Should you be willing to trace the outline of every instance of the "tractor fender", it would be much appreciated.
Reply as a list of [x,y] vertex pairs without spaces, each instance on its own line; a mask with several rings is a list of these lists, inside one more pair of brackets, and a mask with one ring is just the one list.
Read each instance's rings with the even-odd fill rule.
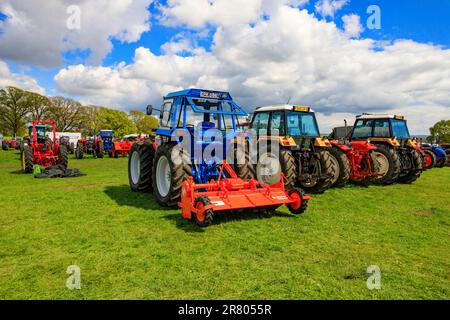
[[334,147],[339,149],[345,153],[351,151],[349,150],[353,149],[344,144],[340,144],[337,140],[334,140],[330,141],[330,142],[333,147]]
[[316,137],[318,138],[314,138],[314,146],[319,147],[330,147],[332,146],[329,140],[326,138]]
[[384,143],[389,145],[393,147],[400,147],[400,145],[399,141],[395,138],[371,138],[367,141],[370,143],[372,142],[377,143]]

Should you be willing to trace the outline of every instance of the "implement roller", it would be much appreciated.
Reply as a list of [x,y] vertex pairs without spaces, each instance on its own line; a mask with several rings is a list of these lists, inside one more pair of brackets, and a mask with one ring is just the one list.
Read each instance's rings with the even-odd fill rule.
[[222,212],[235,212],[247,209],[272,211],[285,204],[292,214],[301,214],[306,210],[308,202],[311,198],[305,194],[303,190],[299,188],[285,188],[286,178],[281,174],[281,181],[270,186],[262,183],[254,179],[247,181],[240,179],[228,163],[224,161],[220,168],[218,181],[211,180],[209,183],[199,184],[195,183],[192,177],[184,182],[182,186],[181,200],[178,204],[182,211],[182,216],[187,219],[194,219],[199,226],[204,227],[212,223],[215,213]]

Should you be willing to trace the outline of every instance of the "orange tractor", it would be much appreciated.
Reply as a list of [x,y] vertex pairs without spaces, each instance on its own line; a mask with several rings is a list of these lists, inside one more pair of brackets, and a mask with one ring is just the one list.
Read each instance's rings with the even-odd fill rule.
[[[46,167],[56,165],[60,165],[65,168],[67,168],[68,160],[68,141],[63,139],[58,143],[56,135],[56,121],[35,120],[29,128],[29,136],[23,139],[23,145],[21,155],[22,170],[26,173],[32,173],[35,165]],[[52,128],[52,140],[47,135],[47,129],[50,125]]]

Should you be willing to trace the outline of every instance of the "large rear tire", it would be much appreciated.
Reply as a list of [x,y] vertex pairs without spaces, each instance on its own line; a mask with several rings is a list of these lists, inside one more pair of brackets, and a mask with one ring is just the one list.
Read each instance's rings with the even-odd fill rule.
[[258,162],[256,166],[256,176],[257,180],[268,185],[280,182],[281,178],[281,173],[282,171],[287,181],[287,185],[293,187],[297,179],[297,170],[294,157],[291,151],[285,148],[281,148],[278,155],[271,151],[265,153],[259,157]]
[[423,168],[423,159],[419,152],[415,150],[411,150],[410,157],[410,159],[412,167],[409,172],[405,175],[401,177],[399,177],[398,182],[406,184],[410,184],[415,181],[419,178],[422,172]]
[[424,156],[424,168],[426,169],[430,169],[434,167],[436,165],[437,161],[436,155],[430,150],[423,150]]
[[[238,148],[236,145],[235,150],[234,166],[237,176],[245,181],[248,181],[255,178],[256,174],[255,169],[250,160],[249,150],[248,152],[247,148],[245,151],[239,152],[238,150],[239,146]],[[244,159],[238,159],[238,157],[242,157]]]
[[315,171],[312,176],[316,176],[315,181],[306,183],[303,181],[300,182],[301,187],[307,192],[316,193],[322,193],[328,189],[332,186],[332,180],[335,174],[335,168],[332,161],[331,156],[328,150],[323,149],[323,150],[318,151],[315,166]]
[[192,167],[189,157],[180,150],[178,154],[174,154],[178,157],[176,164],[172,158],[172,153],[174,146],[168,145],[167,144],[159,147],[156,152],[152,170],[152,179],[155,198],[160,205],[170,207],[178,206],[176,204],[180,201],[181,195],[182,183],[192,175]]
[[76,159],[83,159],[84,154],[83,145],[82,143],[77,143],[77,146],[75,150],[75,155]]
[[7,151],[8,151],[8,146],[5,141],[2,141],[2,150]]
[[101,158],[100,159],[104,158],[104,147],[102,142],[99,142],[96,152],[97,152],[97,158]]
[[144,142],[143,144],[138,143],[134,143],[132,147],[130,152],[130,156],[128,162],[128,174],[130,187],[132,191],[137,192],[150,192],[153,190],[152,177],[152,170],[155,153],[153,146],[149,143]]
[[34,166],[33,155],[33,150],[31,146],[27,145],[28,146],[24,146],[21,156],[22,170],[26,173],[32,173],[33,171]]
[[397,181],[399,177],[401,169],[401,164],[399,155],[396,150],[392,147],[387,145],[381,144],[377,144],[377,149],[372,152],[371,154],[373,161],[374,166],[374,170],[382,175],[372,180],[375,184],[384,185],[388,185],[392,184]]
[[329,149],[333,164],[335,168],[334,173],[332,180],[332,187],[342,187],[346,185],[350,178],[350,165],[349,160],[345,153],[340,149],[336,147],[333,147]]
[[68,150],[68,146],[64,144],[61,144],[59,147],[58,153],[59,157],[59,166],[60,164],[63,168],[67,169],[68,165],[68,159],[69,155]]

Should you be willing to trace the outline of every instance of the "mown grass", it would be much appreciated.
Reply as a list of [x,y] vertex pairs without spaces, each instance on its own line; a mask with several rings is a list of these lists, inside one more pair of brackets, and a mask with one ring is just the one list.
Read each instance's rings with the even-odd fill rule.
[[[178,211],[159,208],[150,195],[132,193],[128,188],[126,159],[85,159],[81,161],[71,159],[70,166],[79,168],[88,175],[82,178],[41,180],[19,173],[19,156],[17,152],[0,152],[0,299],[7,299],[450,299],[450,277],[450,217],[450,168],[428,170],[414,185],[372,186],[367,188],[352,186],[330,190],[314,197],[307,212],[301,216],[291,216],[284,207],[272,216],[252,214],[230,215],[218,219],[218,223],[203,230],[183,219]],[[81,269],[81,290],[67,290],[66,285],[66,267],[77,264]],[[366,269],[370,265],[379,265],[382,275],[382,290],[368,290]]]

